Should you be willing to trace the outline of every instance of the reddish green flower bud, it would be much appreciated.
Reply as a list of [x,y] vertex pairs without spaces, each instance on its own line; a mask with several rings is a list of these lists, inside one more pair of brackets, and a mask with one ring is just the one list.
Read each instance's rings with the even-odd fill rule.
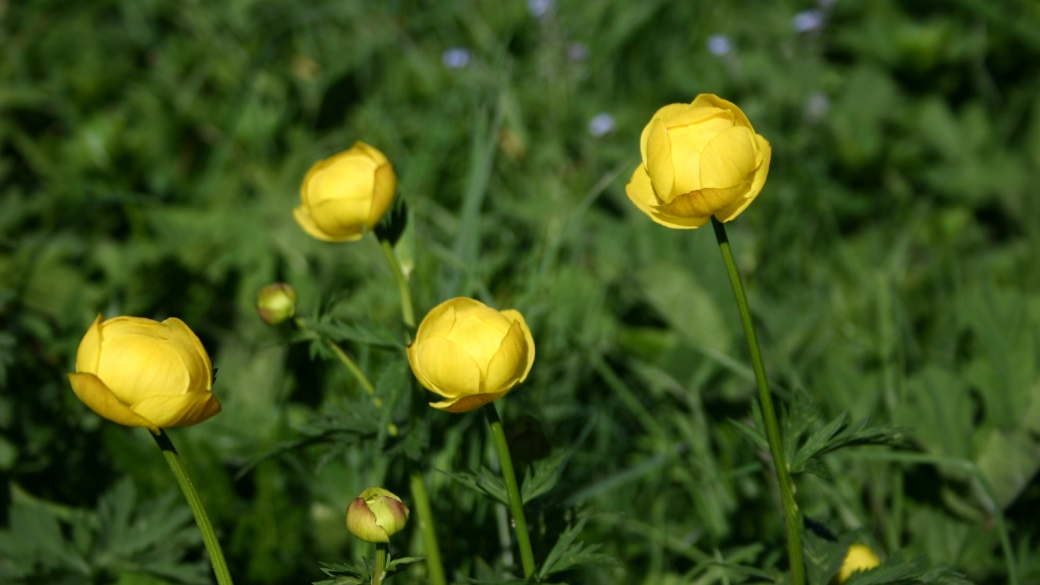
[[371,487],[362,492],[348,507],[346,513],[346,523],[349,531],[358,538],[364,541],[372,543],[389,543],[389,537],[403,529],[407,522],[410,512],[398,496],[384,489],[377,487]]
[[294,316],[296,304],[298,297],[296,290],[291,285],[283,283],[275,283],[264,287],[258,294],[257,303],[257,308],[259,315],[264,322],[270,325],[277,325]]

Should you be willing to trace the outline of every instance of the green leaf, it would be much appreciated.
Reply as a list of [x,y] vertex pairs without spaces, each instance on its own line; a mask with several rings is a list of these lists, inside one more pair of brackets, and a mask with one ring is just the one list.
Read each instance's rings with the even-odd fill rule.
[[585,564],[594,564],[618,567],[623,567],[620,561],[608,555],[594,552],[602,545],[585,545],[582,541],[574,542],[587,522],[587,518],[582,518],[575,524],[565,529],[548,555],[537,575],[541,579],[545,579],[551,575],[572,569]]
[[907,560],[897,553],[888,558],[879,566],[871,570],[854,573],[844,585],[907,585],[918,584],[941,585],[973,585],[967,580],[963,576],[947,568],[931,568],[923,557],[918,557]]
[[495,501],[504,505],[509,505],[508,495],[499,478],[492,472],[486,468],[482,467],[472,473],[464,472],[454,472],[439,470],[443,473],[454,480],[469,488],[486,495]]
[[558,450],[547,458],[534,462],[528,470],[521,487],[522,499],[525,504],[551,490],[558,482],[560,468],[570,455],[570,450]]
[[387,328],[371,324],[347,323],[340,321],[328,315],[323,315],[318,318],[303,318],[304,322],[317,333],[338,342],[347,341],[355,343],[398,349],[404,349],[404,345],[397,334]]

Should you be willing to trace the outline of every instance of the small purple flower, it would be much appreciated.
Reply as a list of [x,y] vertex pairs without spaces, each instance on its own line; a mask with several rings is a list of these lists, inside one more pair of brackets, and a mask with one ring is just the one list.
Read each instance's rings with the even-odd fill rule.
[[716,34],[710,36],[707,40],[707,49],[712,54],[719,57],[726,55],[731,51],[732,47],[729,38],[721,34]]
[[554,7],[555,1],[553,0],[528,0],[528,9],[530,14],[534,17],[542,17]]
[[469,63],[471,59],[471,53],[466,49],[457,47],[446,50],[442,55],[442,61],[445,67],[452,69],[460,69],[466,67]]
[[611,114],[603,112],[598,114],[591,119],[588,126],[588,130],[591,135],[595,137],[601,137],[612,132],[615,128],[615,119]]
[[792,20],[792,26],[795,31],[799,33],[804,33],[818,30],[822,27],[824,19],[823,13],[819,10],[815,9],[810,9],[796,14]]
[[568,47],[567,54],[569,60],[571,61],[578,62],[585,61],[589,55],[588,47],[584,44],[579,42],[574,42]]

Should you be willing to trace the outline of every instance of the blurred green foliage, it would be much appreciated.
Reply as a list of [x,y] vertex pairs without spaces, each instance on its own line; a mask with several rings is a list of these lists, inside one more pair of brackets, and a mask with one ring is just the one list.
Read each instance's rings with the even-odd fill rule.
[[[798,475],[798,499],[809,518],[838,532],[856,532],[883,554],[924,555],[981,583],[1007,582],[993,514],[1006,513],[1022,583],[1040,582],[1040,88],[1040,5],[1034,0],[641,1],[608,0],[541,2],[198,0],[0,1],[0,511],[0,575],[29,582],[194,583],[201,545],[181,532],[161,555],[145,547],[105,558],[95,531],[120,477],[129,476],[151,510],[168,510],[172,476],[145,432],[104,422],[75,399],[66,380],[80,338],[95,315],[180,316],[199,334],[220,370],[215,388],[225,412],[201,426],[171,432],[214,519],[235,577],[245,584],[300,583],[323,578],[317,562],[372,554],[346,534],[343,510],[361,490],[376,483],[405,495],[409,469],[477,470],[492,458],[480,415],[449,415],[426,408],[417,385],[390,413],[402,434],[340,432],[364,417],[369,399],[342,367],[258,320],[252,305],[260,286],[282,279],[300,290],[300,314],[320,316],[373,379],[404,371],[398,350],[357,340],[358,327],[398,323],[396,288],[374,239],[336,246],[309,239],[291,218],[300,179],[311,163],[364,139],[392,159],[414,220],[412,287],[420,314],[448,296],[467,295],[526,314],[539,354],[530,379],[502,402],[507,430],[525,415],[537,418],[553,446],[570,454],[553,488],[531,504],[536,551],[543,560],[566,523],[581,523],[583,538],[626,565],[590,567],[566,578],[591,583],[728,583],[742,575],[732,566],[783,567],[783,526],[763,455],[727,419],[748,422],[754,387],[724,271],[711,231],[675,232],[652,223],[628,202],[622,189],[638,158],[638,134],[657,107],[710,91],[737,102],[775,150],[763,196],[729,228],[777,391],[789,399],[802,390],[821,404],[820,426],[840,415],[914,428],[908,443],[922,453],[972,462],[986,476],[995,502],[963,467],[898,464],[840,452],[822,459],[833,481]],[[446,565],[460,577],[486,578],[503,562],[497,508],[443,473],[427,472]],[[29,543],[42,530],[60,561],[33,565]],[[588,124],[599,113],[611,114],[615,127],[594,137]],[[406,554],[422,554],[414,528],[399,541]],[[447,67],[444,51],[468,50],[465,67]],[[177,530],[184,510],[162,518]]]

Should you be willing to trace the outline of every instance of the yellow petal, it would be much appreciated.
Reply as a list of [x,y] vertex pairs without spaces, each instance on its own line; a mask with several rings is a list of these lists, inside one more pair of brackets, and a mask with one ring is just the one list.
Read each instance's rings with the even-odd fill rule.
[[768,172],[771,155],[771,148],[768,142],[761,135],[756,135],[759,151],[760,165],[756,170],[752,179],[749,193],[732,205],[720,211],[715,214],[716,218],[723,222],[727,222],[733,220],[745,210],[757,197],[764,185]]
[[[714,113],[692,123],[674,126],[668,126],[671,139],[673,166],[675,170],[675,184],[673,191],[677,194],[690,192],[701,188],[700,169],[702,152],[711,141],[724,131],[733,127],[732,115],[728,112],[714,108],[699,108],[690,113]],[[692,116],[685,114],[677,118],[684,119],[692,119]]]
[[715,213],[731,205],[739,200],[749,191],[751,183],[749,179],[734,186],[723,189],[703,189],[678,196],[671,203],[656,207],[655,212],[673,221],[685,218],[703,218],[702,226]]
[[413,374],[423,387],[433,392],[440,394],[442,393],[429,379],[422,371],[419,362],[419,352],[418,348],[421,342],[416,341],[409,345],[406,350],[406,354]]
[[657,223],[673,229],[694,229],[702,226],[709,220],[710,216],[703,216],[681,217],[663,213],[655,208],[661,203],[654,194],[644,167],[640,165],[634,173],[630,182],[626,187],[626,193],[635,205]]
[[673,164],[671,142],[666,127],[662,121],[656,119],[653,123],[648,139],[646,167],[656,196],[663,201],[670,201],[674,185],[675,173]]
[[337,199],[326,201],[309,209],[310,215],[318,229],[330,237],[341,241],[360,239],[364,233],[371,204],[370,200]]
[[453,413],[462,413],[471,411],[496,400],[507,394],[509,390],[496,393],[469,395],[445,401],[434,403],[429,403],[431,407]]
[[101,331],[100,326],[103,320],[101,314],[98,315],[82,339],[77,351],[76,362],[76,368],[77,372],[96,374],[100,355],[101,345]]
[[484,387],[484,392],[495,393],[510,389],[520,381],[528,369],[528,346],[522,327],[519,322],[514,322],[511,328],[502,340],[498,350],[490,360],[487,369]]
[[[481,307],[482,311],[471,310],[457,312],[456,323],[447,339],[452,341],[469,354],[480,368],[482,375],[487,374],[487,366],[501,345],[503,338],[510,327],[511,323],[498,312],[486,307]],[[494,325],[490,324],[499,321]]]
[[652,215],[653,211],[651,206],[660,203],[654,193],[650,178],[644,165],[640,164],[635,170],[629,182],[625,188],[626,194],[636,207],[648,215]]
[[734,126],[720,133],[705,146],[700,159],[700,181],[701,189],[726,189],[744,181],[756,167],[756,154],[754,134],[743,126]]
[[393,202],[397,192],[397,180],[392,166],[388,163],[382,165],[376,169],[373,196],[367,224],[370,229],[375,227],[380,221]]
[[119,400],[101,381],[97,376],[87,373],[67,374],[72,387],[77,397],[95,413],[113,422],[130,427],[145,427],[157,432],[157,427],[147,420],[131,411],[128,406]]
[[218,399],[211,392],[201,391],[173,396],[167,395],[154,395],[146,397],[131,405],[130,409],[135,413],[155,426],[161,428],[188,426],[202,422],[221,412],[221,405]]
[[323,165],[305,177],[304,192],[306,193],[305,202],[313,211],[315,207],[327,201],[346,200],[362,202],[367,209],[371,202],[377,165],[373,159],[361,153],[348,151],[328,159],[328,164]]
[[535,357],[535,346],[532,334],[524,318],[520,312],[513,309],[502,310],[501,314],[520,326],[523,334],[527,352],[527,360],[526,365],[519,381],[523,382],[527,377],[533,365]]
[[186,365],[191,381],[189,391],[211,390],[213,377],[211,361],[201,341],[197,336],[184,322],[177,318],[169,318],[161,323],[170,330],[169,342],[176,350]]
[[481,369],[469,354],[453,342],[447,339],[434,337],[417,344],[417,360],[419,368],[431,385],[428,389],[447,398],[455,398],[462,395],[481,393]]
[[368,157],[378,166],[390,164],[385,155],[378,149],[361,141],[357,141],[348,152],[361,153]]
[[650,132],[656,120],[664,121],[674,116],[691,108],[690,104],[677,103],[664,106],[657,111],[652,117],[650,121],[644,128],[641,134],[640,141],[640,147],[643,165],[647,163],[647,144]]
[[173,395],[185,393],[190,389],[191,381],[187,367],[176,350],[165,340],[134,332],[126,331],[113,333],[110,328],[103,327],[102,351],[97,376],[123,403],[132,404],[147,396],[158,394]]
[[305,206],[300,206],[294,209],[294,217],[299,225],[302,227],[307,234],[319,240],[331,242],[341,241],[359,238],[337,238],[323,232],[315,223],[308,210]]
[[455,298],[440,304],[433,308],[421,322],[416,334],[416,343],[423,341],[431,337],[437,337],[446,338],[450,333],[456,322],[456,308]]
[[712,107],[726,110],[732,113],[734,117],[734,124],[745,127],[753,132],[753,128],[750,122],[741,109],[731,102],[712,94],[700,94],[695,99],[691,105],[698,107]]

